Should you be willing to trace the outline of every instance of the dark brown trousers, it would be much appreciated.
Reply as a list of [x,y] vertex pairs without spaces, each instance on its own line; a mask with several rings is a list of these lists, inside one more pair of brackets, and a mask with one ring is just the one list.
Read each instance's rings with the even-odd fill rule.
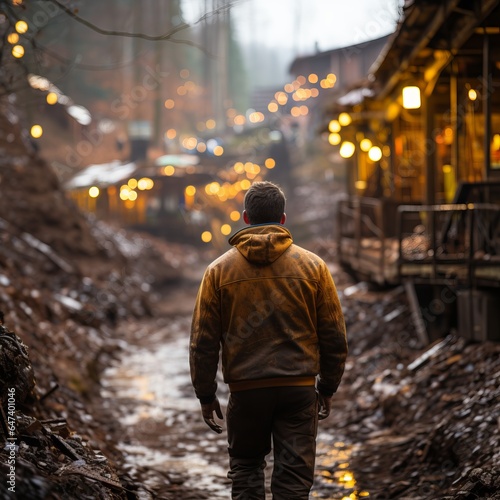
[[318,403],[315,387],[279,387],[256,389],[231,393],[227,411],[227,425],[230,462],[230,469],[228,476],[232,482],[232,500],[265,500],[265,483],[264,470],[266,466],[265,457],[271,450],[271,438],[274,459],[271,489],[274,500],[307,500],[313,483],[318,419]]

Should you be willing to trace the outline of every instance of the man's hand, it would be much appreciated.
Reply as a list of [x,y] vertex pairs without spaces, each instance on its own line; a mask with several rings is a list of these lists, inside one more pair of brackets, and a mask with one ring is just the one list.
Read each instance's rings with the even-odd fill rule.
[[222,427],[215,422],[213,414],[214,410],[219,419],[223,420],[223,416],[218,398],[216,397],[212,403],[206,404],[201,404],[203,418],[206,424],[215,432],[219,434],[222,433]]
[[332,396],[327,396],[323,395],[320,393],[318,393],[319,399],[319,409],[318,416],[319,420],[325,419],[329,416],[331,409],[332,400]]

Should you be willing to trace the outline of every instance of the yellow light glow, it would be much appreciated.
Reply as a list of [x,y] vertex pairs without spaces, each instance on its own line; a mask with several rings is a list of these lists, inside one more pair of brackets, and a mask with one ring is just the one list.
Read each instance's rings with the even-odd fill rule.
[[13,5],[21,5],[23,2],[23,0],[14,0],[12,1]]
[[212,194],[217,194],[220,189],[220,184],[217,182],[215,181],[210,184],[209,185],[209,193]]
[[30,132],[32,137],[35,138],[39,138],[41,137],[43,133],[43,128],[39,125],[37,124],[32,126]]
[[306,116],[309,112],[309,108],[305,105],[303,105],[299,108],[301,115]]
[[291,109],[291,111],[290,112],[293,117],[297,117],[300,116],[300,108],[295,106]]
[[251,185],[250,181],[247,179],[245,179],[241,181],[240,186],[243,191],[244,189],[244,191],[249,189]]
[[365,189],[367,184],[366,181],[360,180],[359,180],[355,182],[355,188],[360,190],[364,190]]
[[175,101],[172,99],[167,99],[166,101],[165,99],[164,105],[166,109],[173,109],[175,106]]
[[92,186],[91,188],[90,186],[88,193],[91,198],[96,198],[98,197],[100,192],[98,187],[94,186]]
[[190,196],[194,196],[196,192],[196,188],[194,186],[190,185],[186,187],[185,190],[186,195]]
[[416,86],[407,86],[402,89],[403,108],[408,109],[416,109],[420,108],[421,104],[420,89]]
[[332,73],[329,73],[326,78],[332,85],[332,87],[335,83],[337,79],[336,75]]
[[361,491],[360,491],[358,495],[360,496],[358,497],[366,497],[370,496],[370,493],[367,491],[363,491],[365,490]]
[[319,79],[317,75],[313,73],[308,76],[308,81],[313,84],[317,83]]
[[341,157],[346,159],[352,157],[355,151],[355,146],[352,142],[346,141],[341,144],[339,154],[340,152]]
[[19,40],[19,36],[18,33],[10,33],[7,38],[7,41],[12,44],[17,44]]
[[16,31],[20,34],[23,34],[27,32],[28,30],[28,25],[25,21],[21,20],[20,20],[16,22],[15,27]]
[[230,213],[230,219],[235,222],[239,220],[240,220],[241,215],[240,212],[239,212],[235,210]]
[[209,119],[206,121],[206,125],[207,129],[214,129],[216,126],[216,121],[213,119]]
[[382,151],[380,147],[376,146],[372,146],[369,150],[368,152],[368,156],[371,161],[375,162],[379,161],[382,157]]
[[352,121],[352,119],[350,115],[348,113],[344,112],[340,114],[338,120],[340,125],[344,127],[349,125]]
[[15,45],[12,49],[12,55],[16,58],[21,58],[24,56],[25,50],[24,52],[24,47],[20,45]]
[[138,180],[137,184],[137,188],[140,190],[149,190],[153,188],[154,186],[154,181],[149,178],[145,177]]
[[331,120],[329,123],[328,127],[329,131],[333,133],[337,133],[341,130],[341,126],[338,120]]
[[201,236],[202,241],[206,243],[209,243],[212,239],[212,233],[209,231],[204,231]]
[[174,175],[175,171],[175,169],[172,165],[168,165],[163,168],[163,174],[166,176],[170,176]]
[[128,180],[127,184],[130,189],[136,189],[138,185],[138,181],[134,178],[132,178]]
[[278,104],[275,102],[273,101],[268,104],[268,111],[272,113],[277,112],[278,110]]
[[222,234],[226,236],[230,234],[232,230],[231,226],[228,224],[223,224],[220,229]]
[[120,191],[119,198],[123,201],[129,200],[128,199],[129,192],[130,192],[128,188],[124,189],[123,190],[123,185],[122,188]]
[[222,156],[224,152],[224,148],[221,146],[219,145],[214,148],[213,153],[216,156]]
[[202,153],[206,151],[207,149],[207,147],[205,143],[201,142],[199,142],[196,148],[198,152]]
[[181,96],[182,96],[186,95],[187,91],[187,89],[183,86],[179,86],[177,89],[177,94]]
[[136,200],[138,196],[137,192],[132,190],[128,194],[128,198],[130,201],[134,201]]
[[243,163],[241,162],[236,162],[233,167],[234,171],[239,174],[240,174],[244,173],[245,169]]
[[264,163],[265,167],[269,169],[273,169],[276,165],[276,163],[274,159],[272,158],[267,158]]
[[331,145],[335,146],[341,143],[341,138],[340,134],[336,133],[330,133],[328,137],[328,141]]
[[368,152],[372,146],[372,143],[370,139],[366,138],[365,138],[360,141],[360,149],[365,152]]
[[53,105],[57,103],[58,101],[58,97],[56,93],[52,92],[49,92],[46,97],[46,101],[49,105]]
[[468,93],[468,97],[471,101],[475,101],[477,99],[478,95],[477,91],[474,89],[469,89]]

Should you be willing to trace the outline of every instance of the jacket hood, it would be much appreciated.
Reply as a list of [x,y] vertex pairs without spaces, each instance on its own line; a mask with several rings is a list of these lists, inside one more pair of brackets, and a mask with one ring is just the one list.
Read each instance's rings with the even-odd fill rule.
[[290,246],[293,242],[290,232],[284,227],[280,225],[273,225],[266,224],[250,226],[241,230],[236,233],[229,239],[229,243],[237,249],[249,262],[263,265],[270,264],[279,258]]

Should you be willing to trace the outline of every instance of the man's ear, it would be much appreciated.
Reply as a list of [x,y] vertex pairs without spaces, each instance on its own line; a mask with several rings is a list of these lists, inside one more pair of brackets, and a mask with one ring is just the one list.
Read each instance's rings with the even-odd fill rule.
[[244,222],[248,225],[250,225],[250,223],[247,212],[246,211],[245,209],[243,212],[243,218]]
[[281,216],[280,224],[283,225],[285,224],[286,220],[286,213],[283,213],[282,218]]

